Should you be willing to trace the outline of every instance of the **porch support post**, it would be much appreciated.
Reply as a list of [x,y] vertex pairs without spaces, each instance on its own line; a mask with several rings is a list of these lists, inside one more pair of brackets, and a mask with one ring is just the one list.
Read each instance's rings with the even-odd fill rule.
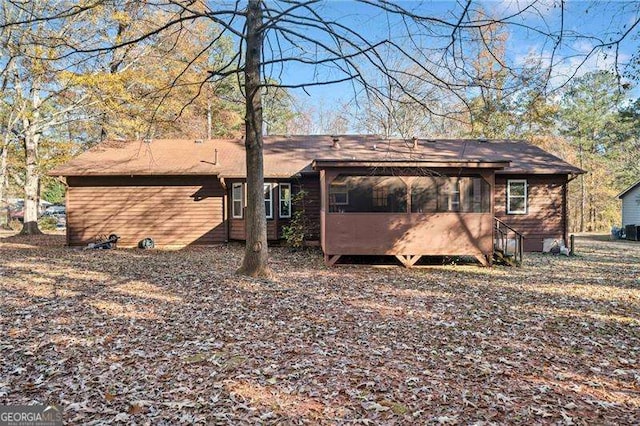
[[326,266],[330,267],[334,265],[341,257],[341,255],[329,255],[325,254],[324,257],[324,261]]
[[484,267],[488,267],[492,266],[492,261],[490,257],[486,255],[482,254],[476,254],[475,257]]
[[423,256],[421,255],[395,255],[395,256],[406,268],[410,268],[415,265],[415,263]]

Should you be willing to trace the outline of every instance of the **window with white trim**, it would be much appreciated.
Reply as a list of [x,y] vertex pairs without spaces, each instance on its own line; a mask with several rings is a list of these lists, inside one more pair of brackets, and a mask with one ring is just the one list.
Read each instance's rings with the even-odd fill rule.
[[527,180],[522,179],[507,180],[507,214],[527,214]]
[[273,183],[264,183],[264,197],[266,216],[267,219],[273,219]]
[[243,216],[244,198],[243,193],[244,185],[241,183],[232,183],[232,218],[237,218],[241,219]]
[[335,179],[331,184],[329,190],[330,206],[342,206],[349,205],[349,195],[347,183],[344,181],[339,181],[339,179]]
[[291,201],[292,197],[291,190],[291,183],[279,183],[279,218],[291,218]]

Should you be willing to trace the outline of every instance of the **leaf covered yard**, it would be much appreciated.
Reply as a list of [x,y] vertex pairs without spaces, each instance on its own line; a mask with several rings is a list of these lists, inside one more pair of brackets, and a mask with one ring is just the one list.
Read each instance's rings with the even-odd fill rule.
[[208,424],[223,423],[502,424],[638,424],[640,417],[640,245],[588,237],[577,239],[578,258],[528,254],[524,268],[449,266],[410,269],[349,266],[326,268],[319,253],[292,253],[283,248],[272,249],[273,282],[234,275],[244,248],[235,245],[167,251],[110,250],[83,251],[63,247],[64,236],[0,238],[0,404],[61,404],[66,423]]

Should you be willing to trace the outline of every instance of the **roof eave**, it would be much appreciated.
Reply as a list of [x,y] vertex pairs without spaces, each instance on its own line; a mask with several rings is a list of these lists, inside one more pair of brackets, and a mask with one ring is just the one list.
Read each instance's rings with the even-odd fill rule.
[[49,171],[46,176],[57,177],[103,177],[126,176],[219,176],[219,172],[141,172],[137,171],[119,172],[111,172],[113,173],[105,172],[98,173],[88,172],[68,172],[60,171],[62,172]]
[[317,159],[312,161],[312,168],[315,170],[326,168],[361,168],[384,167],[430,168],[459,168],[482,169],[503,169],[509,166],[510,161],[456,160],[445,160],[441,161],[433,160],[359,160],[353,159],[349,160],[343,159]]
[[586,171],[578,169],[530,169],[505,169],[497,172],[497,174],[510,175],[525,175],[529,174],[552,175],[579,175],[587,173]]
[[622,199],[625,196],[630,192],[637,188],[636,187],[640,186],[640,180],[637,181],[629,187],[621,192],[617,196],[618,199]]

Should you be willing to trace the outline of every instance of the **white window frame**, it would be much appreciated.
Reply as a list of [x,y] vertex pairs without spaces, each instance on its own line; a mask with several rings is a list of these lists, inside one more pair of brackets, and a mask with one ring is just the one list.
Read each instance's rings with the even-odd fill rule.
[[[329,203],[337,206],[342,205],[349,205],[349,189],[346,182],[344,183],[337,183],[333,182],[329,185],[333,188],[330,188],[331,195],[334,197],[333,202],[334,203]],[[340,194],[345,196],[345,201],[343,202],[339,202],[335,201],[335,196],[336,194]],[[336,191],[334,187],[341,187],[341,191]]]
[[[279,218],[291,218],[292,212],[292,196],[291,183],[279,183]],[[288,214],[283,214],[283,201],[288,201],[289,210]],[[283,198],[283,188],[289,188],[289,200]]]
[[[245,201],[244,192],[244,183],[232,183],[232,218],[237,219],[243,219],[243,213]],[[235,198],[235,189],[239,187],[241,192],[240,195],[240,199]],[[240,210],[238,214],[235,210],[235,205],[236,201],[240,203]]]
[[[266,218],[269,219],[273,219],[273,183],[264,183],[263,192],[264,190],[264,202],[269,202],[269,209],[267,210],[265,205],[266,214]],[[269,199],[266,198],[267,188],[269,188]]]
[[[508,179],[507,182],[507,214],[527,214],[528,208],[528,184],[526,179]],[[511,202],[510,202],[512,198],[524,198],[524,210],[511,210]],[[518,195],[511,196],[511,184],[524,184],[524,196]]]
[[455,179],[449,178],[448,186],[449,184],[448,193],[448,212],[459,212],[461,204],[461,196],[460,183],[459,179]]

